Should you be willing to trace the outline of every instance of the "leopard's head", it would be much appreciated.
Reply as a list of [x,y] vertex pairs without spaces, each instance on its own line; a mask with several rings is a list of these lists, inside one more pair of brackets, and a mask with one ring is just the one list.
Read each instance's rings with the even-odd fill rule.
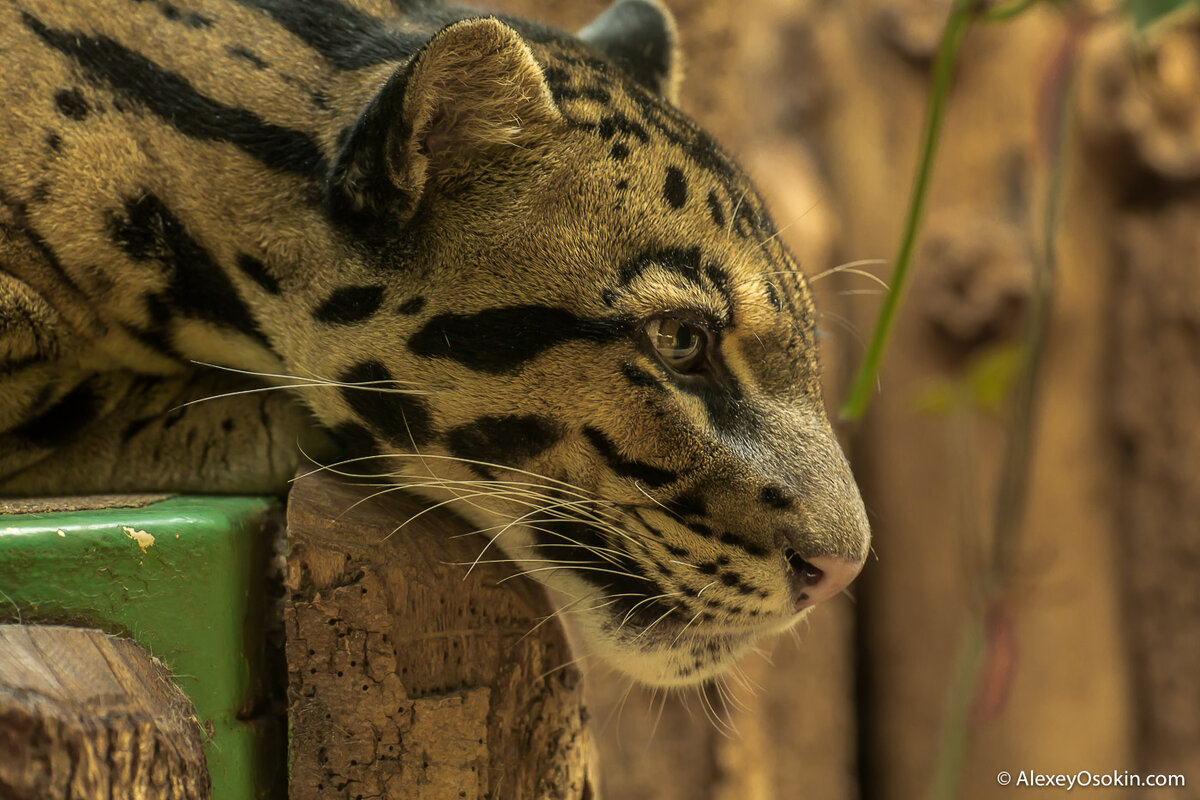
[[812,605],[840,593],[858,573],[868,552],[869,530],[858,490],[822,407],[811,291],[744,173],[670,102],[676,73],[672,21],[649,0],[621,0],[577,37],[498,18],[460,20],[437,33],[411,63],[387,79],[347,136],[329,182],[329,206],[380,264],[390,265],[399,288],[385,320],[374,319],[354,336],[355,360],[339,364],[343,381],[398,392],[346,389],[323,414],[349,448],[381,453],[394,480],[446,500],[481,528],[481,559],[508,558],[555,591],[564,616],[590,648],[616,667],[650,684],[688,683],[715,674],[765,633],[791,627]]

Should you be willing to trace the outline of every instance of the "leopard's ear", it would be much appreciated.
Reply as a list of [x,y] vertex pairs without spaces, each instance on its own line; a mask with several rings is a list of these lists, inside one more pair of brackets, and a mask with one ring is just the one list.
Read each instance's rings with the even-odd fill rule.
[[677,102],[679,78],[681,73],[675,22],[669,11],[656,0],[617,0],[609,8],[577,34],[579,38],[596,48],[648,89],[672,102]]
[[351,128],[331,169],[326,195],[331,213],[339,219],[380,221],[393,227],[408,220],[432,182],[450,178],[483,163],[500,149],[526,146],[531,141],[551,134],[562,120],[539,66],[527,45],[514,30],[494,18],[455,22],[437,33],[409,63],[390,77]]

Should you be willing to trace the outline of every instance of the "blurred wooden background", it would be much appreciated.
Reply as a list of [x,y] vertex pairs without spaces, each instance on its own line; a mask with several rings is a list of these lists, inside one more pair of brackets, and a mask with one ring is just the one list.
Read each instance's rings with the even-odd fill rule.
[[[754,691],[729,681],[738,702],[723,710],[721,688],[663,697],[598,676],[591,708],[601,743],[605,796],[625,799],[920,798],[930,787],[948,686],[967,618],[976,609],[1005,436],[1004,415],[980,406],[930,408],[927,399],[1020,335],[1030,298],[1047,165],[1043,100],[1068,41],[1076,42],[1079,69],[1067,142],[1063,211],[1056,233],[1060,264],[1040,389],[1029,500],[1014,565],[1015,583],[987,645],[987,701],[975,715],[961,796],[980,800],[1012,796],[994,777],[1002,770],[1184,773],[1191,787],[1143,792],[1154,799],[1200,797],[1200,238],[1200,26],[1193,20],[1137,41],[1114,3],[1041,4],[1011,22],[975,25],[964,42],[949,103],[914,275],[868,420],[843,432],[872,515],[876,554],[849,598],[816,611],[796,642],[786,636],[743,666]],[[950,0],[667,0],[678,21],[685,57],[684,108],[715,134],[757,180],[787,241],[812,276],[843,262],[893,257],[916,161],[934,53]],[[817,281],[831,407],[860,359],[879,304],[872,281],[843,272]],[[505,0],[499,6],[577,30],[605,5],[604,0]],[[712,703],[738,734],[726,735],[707,720],[701,701]],[[1139,797],[1135,790],[1114,788],[1088,797]],[[890,266],[866,267],[887,280]]]

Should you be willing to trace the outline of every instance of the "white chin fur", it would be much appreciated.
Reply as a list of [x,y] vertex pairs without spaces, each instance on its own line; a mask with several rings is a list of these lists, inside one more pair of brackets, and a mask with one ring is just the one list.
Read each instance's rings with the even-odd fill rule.
[[571,576],[562,576],[549,582],[554,601],[565,612],[559,615],[576,656],[583,655],[585,667],[599,663],[649,686],[680,687],[693,685],[723,673],[751,647],[758,637],[754,634],[719,634],[707,636],[691,628],[676,640],[676,632],[663,630],[663,636],[655,640],[639,638],[637,630],[615,637],[610,630],[614,619],[602,610],[589,610],[591,606],[603,601],[593,588]]
[[609,667],[646,685],[660,687],[681,687],[694,685],[721,674],[748,650],[753,641],[750,637],[738,638],[719,637],[712,640],[718,643],[719,650],[715,653],[705,650],[706,640],[691,640],[701,649],[699,658],[688,645],[665,649],[638,649],[635,643],[616,642],[601,636],[591,636],[582,646],[586,652],[593,654]]

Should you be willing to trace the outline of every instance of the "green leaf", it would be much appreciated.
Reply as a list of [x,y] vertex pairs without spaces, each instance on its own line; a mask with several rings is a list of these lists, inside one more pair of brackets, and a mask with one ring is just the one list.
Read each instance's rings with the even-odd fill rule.
[[997,412],[1003,408],[1015,384],[1023,363],[1024,349],[1021,345],[1013,343],[996,346],[979,354],[968,367],[965,379],[973,407]]
[[941,416],[960,409],[966,405],[967,398],[960,381],[941,379],[932,382],[920,389],[915,398],[915,411]]
[[1017,381],[1024,362],[1025,350],[1020,343],[1006,343],[991,347],[974,355],[958,375],[928,382],[916,393],[914,406],[916,411],[938,415],[965,410],[975,410],[996,413],[1003,410]]
[[1166,16],[1187,7],[1195,8],[1199,5],[1196,0],[1126,0],[1126,8],[1132,18],[1135,25],[1139,30],[1144,30]]

